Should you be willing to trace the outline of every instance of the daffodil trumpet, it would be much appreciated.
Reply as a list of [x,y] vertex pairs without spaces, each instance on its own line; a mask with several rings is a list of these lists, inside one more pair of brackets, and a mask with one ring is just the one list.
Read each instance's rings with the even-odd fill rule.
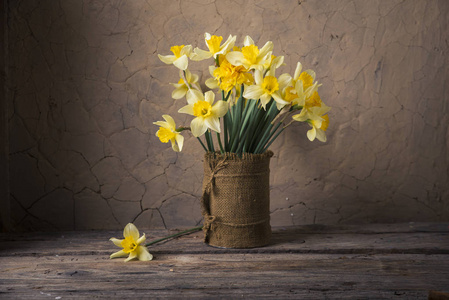
[[[161,121],[153,123],[162,127],[156,134],[163,143],[171,142],[174,151],[182,151],[183,140],[180,128],[189,128],[193,136],[196,137],[206,152],[215,152],[214,143],[218,143],[218,149],[221,153],[228,152],[235,153],[241,156],[244,153],[264,153],[285,129],[295,122],[307,123],[311,127],[306,134],[310,141],[317,139],[322,142],[326,142],[326,133],[329,123],[328,113],[330,108],[323,103],[317,90],[322,86],[316,79],[316,72],[310,69],[303,70],[303,65],[298,61],[293,74],[284,73],[279,76],[275,74],[284,64],[284,56],[274,56],[273,43],[269,40],[260,49],[251,37],[246,36],[241,47],[235,46],[236,36],[230,35],[224,43],[223,37],[205,33],[204,38],[207,50],[196,48],[192,50],[192,45],[174,46],[170,49],[174,55],[158,56],[164,63],[173,65],[180,69],[180,81],[173,85],[175,89],[172,94],[173,99],[185,98],[188,103],[177,112],[193,116],[189,126],[175,127],[173,118],[164,115],[165,123]],[[210,76],[204,83],[210,90],[203,92],[197,76],[188,69],[188,59],[195,61],[210,59],[214,61],[208,69]],[[216,94],[221,94],[221,100],[215,98]]]

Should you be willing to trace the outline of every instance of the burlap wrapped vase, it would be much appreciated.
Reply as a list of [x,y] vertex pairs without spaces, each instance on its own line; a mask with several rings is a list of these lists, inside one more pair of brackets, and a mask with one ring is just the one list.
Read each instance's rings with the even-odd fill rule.
[[241,158],[237,155],[232,153],[219,154],[210,152],[205,154],[202,204],[202,212],[204,219],[204,225],[203,229],[206,243],[212,246],[231,248],[250,248],[263,246],[269,244],[271,235],[270,215],[269,168],[270,159],[273,154],[270,150],[262,154],[251,154],[245,153]]

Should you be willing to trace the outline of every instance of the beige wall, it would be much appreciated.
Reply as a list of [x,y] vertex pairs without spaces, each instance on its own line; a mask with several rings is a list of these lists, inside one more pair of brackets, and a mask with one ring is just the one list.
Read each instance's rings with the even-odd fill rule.
[[[168,54],[171,45],[190,44],[204,48],[203,32],[227,36],[238,35],[239,44],[247,33],[261,46],[270,39],[275,45],[274,54],[285,56],[286,63],[281,72],[293,72],[297,61],[316,71],[323,101],[331,107],[328,143],[311,142],[306,139],[307,125],[291,126],[271,148],[276,153],[271,164],[271,195],[272,225],[288,225],[318,223],[345,223],[431,221],[449,220],[449,128],[448,105],[449,85],[444,86],[449,74],[449,2],[424,0],[302,1],[185,0],[112,1],[9,1],[8,23],[9,79],[8,91],[9,165],[12,226],[24,230],[71,229],[119,229],[130,221],[141,227],[189,227],[201,222],[199,201],[202,176],[202,149],[195,139],[186,135],[185,151],[175,154],[169,145],[160,143],[154,135],[157,129],[152,123],[168,112],[180,123],[189,119],[176,113],[185,102],[171,100],[172,87],[167,83],[178,81],[177,70],[158,61],[157,54]],[[192,70],[204,73],[203,82],[209,73],[202,63]]]

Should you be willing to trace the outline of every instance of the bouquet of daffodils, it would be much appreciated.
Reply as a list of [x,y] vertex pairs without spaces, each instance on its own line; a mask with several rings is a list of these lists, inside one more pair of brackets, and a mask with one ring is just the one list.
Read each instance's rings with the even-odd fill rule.
[[[295,121],[308,123],[311,128],[306,134],[310,141],[317,139],[323,142],[327,141],[325,133],[329,123],[327,112],[331,109],[322,102],[318,93],[319,84],[315,79],[314,70],[302,70],[302,64],[298,62],[293,77],[288,72],[276,77],[276,70],[283,65],[284,56],[273,56],[273,43],[269,40],[260,50],[249,36],[245,36],[242,48],[235,46],[236,36],[231,36],[222,44],[223,37],[205,33],[205,42],[208,50],[192,49],[192,45],[182,45],[170,47],[173,55],[159,55],[159,59],[166,64],[172,64],[179,69],[180,78],[178,83],[171,83],[175,87],[171,98],[178,99],[186,98],[187,104],[179,109],[179,113],[193,115],[190,126],[178,126],[170,115],[163,115],[164,121],[153,122],[160,127],[156,134],[162,143],[171,142],[174,151],[182,151],[184,139],[182,132],[188,130],[197,138],[206,152],[213,152],[217,151],[235,153],[240,156],[244,153],[264,153],[281,133]],[[213,60],[213,65],[209,66],[210,77],[204,83],[210,90],[203,92],[199,84],[199,77],[188,70],[189,61],[201,61],[207,59]],[[215,101],[216,96],[221,95],[221,100]]]

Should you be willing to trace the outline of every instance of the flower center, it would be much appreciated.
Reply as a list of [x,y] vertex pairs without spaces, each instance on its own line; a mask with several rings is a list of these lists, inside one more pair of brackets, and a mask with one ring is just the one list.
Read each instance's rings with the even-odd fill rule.
[[263,87],[264,92],[270,95],[277,91],[279,89],[279,85],[277,80],[276,77],[272,76],[266,76],[262,84],[262,89]]
[[291,102],[295,99],[299,97],[298,96],[294,87],[287,87],[285,90],[285,100],[289,102]]
[[176,136],[176,134],[169,129],[161,127],[158,131],[157,134],[157,135],[161,142],[166,143],[170,141],[170,140]]
[[259,54],[259,50],[257,46],[253,45],[249,45],[242,48],[242,53],[247,60],[252,64],[254,64],[257,62],[257,58]]
[[202,100],[198,100],[193,106],[193,110],[194,116],[199,117],[201,117],[205,118],[211,115],[211,109],[212,107],[210,103],[206,101]]
[[126,253],[130,253],[134,251],[137,247],[138,246],[136,242],[133,238],[132,236],[128,236],[121,242],[121,246],[125,249],[122,250]]
[[210,39],[206,41],[208,45],[210,50],[212,53],[216,53],[220,51],[220,45],[223,38],[224,37],[218,36],[213,35]]
[[177,46],[173,46],[169,49],[172,51],[176,58],[182,57],[181,56],[181,51],[184,46],[185,45],[181,45]]

